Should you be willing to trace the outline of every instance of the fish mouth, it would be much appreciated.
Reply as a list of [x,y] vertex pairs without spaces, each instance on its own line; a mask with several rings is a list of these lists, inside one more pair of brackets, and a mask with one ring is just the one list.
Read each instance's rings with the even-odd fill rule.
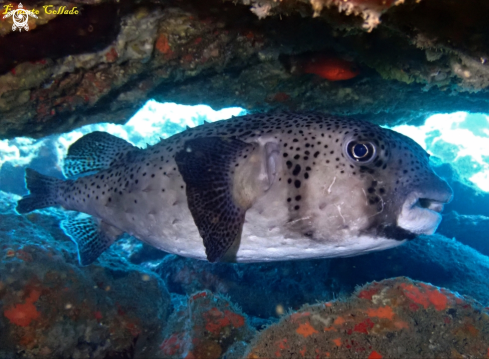
[[424,234],[431,235],[435,232],[442,219],[441,213],[446,205],[452,200],[453,196],[451,189],[447,185],[448,191],[423,193],[415,192],[410,193],[404,203],[400,214],[397,220],[397,225],[402,228],[416,234]]
[[444,210],[444,205],[448,203],[448,200],[442,201],[434,199],[428,198],[418,198],[415,202],[411,207],[411,208],[415,207],[419,207],[423,209],[440,213]]

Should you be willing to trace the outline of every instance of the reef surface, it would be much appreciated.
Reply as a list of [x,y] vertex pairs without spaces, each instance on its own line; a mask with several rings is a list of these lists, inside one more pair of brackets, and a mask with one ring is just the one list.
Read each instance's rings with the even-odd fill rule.
[[124,123],[149,99],[187,104],[207,104],[216,108],[240,106],[252,112],[275,110],[309,110],[356,116],[381,124],[420,123],[431,113],[460,111],[484,112],[488,107],[489,65],[485,62],[489,58],[488,23],[489,5],[483,1],[448,2],[441,0],[314,0],[274,1],[268,0],[208,1],[204,3],[197,1],[77,1],[69,3],[57,2],[57,7],[79,11],[78,15],[45,14],[43,1],[25,6],[40,11],[38,19],[31,18],[29,32],[11,31],[11,19],[5,19],[0,26],[0,138],[23,136],[40,137],[69,130],[89,123],[106,122]]

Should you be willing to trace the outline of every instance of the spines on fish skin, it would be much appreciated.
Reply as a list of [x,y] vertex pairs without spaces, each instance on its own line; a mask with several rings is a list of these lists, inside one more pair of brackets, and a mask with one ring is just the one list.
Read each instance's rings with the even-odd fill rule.
[[34,210],[57,205],[57,196],[58,190],[64,181],[59,179],[43,175],[27,167],[25,174],[26,186],[30,193],[19,200],[16,209],[18,213],[27,213]]

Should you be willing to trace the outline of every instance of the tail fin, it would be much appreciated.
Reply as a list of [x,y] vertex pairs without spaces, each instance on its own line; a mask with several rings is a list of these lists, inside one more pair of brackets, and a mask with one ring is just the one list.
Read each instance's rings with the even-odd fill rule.
[[62,184],[63,180],[43,175],[29,168],[25,169],[25,179],[27,188],[30,193],[19,200],[16,209],[18,213],[27,213],[34,210],[57,205],[57,192],[60,184]]

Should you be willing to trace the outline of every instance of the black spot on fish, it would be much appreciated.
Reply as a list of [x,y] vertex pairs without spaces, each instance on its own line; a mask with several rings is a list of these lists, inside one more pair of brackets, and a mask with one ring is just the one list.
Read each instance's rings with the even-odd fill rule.
[[296,176],[300,173],[301,170],[301,166],[297,164],[296,164],[293,171],[293,175]]

